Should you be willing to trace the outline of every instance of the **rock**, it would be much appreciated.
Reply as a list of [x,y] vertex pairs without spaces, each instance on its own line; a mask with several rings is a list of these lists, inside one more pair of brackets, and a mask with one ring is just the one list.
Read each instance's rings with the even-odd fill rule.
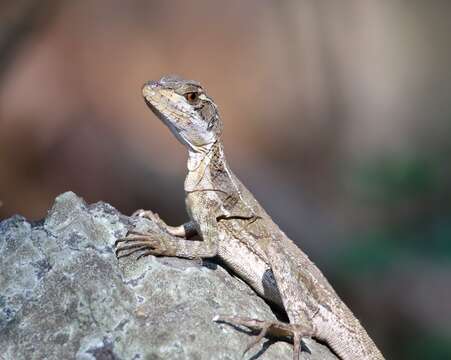
[[[262,319],[275,319],[270,307],[244,283],[213,262],[202,265],[198,262],[172,258],[157,258],[150,256],[136,261],[131,256],[117,261],[113,249],[114,241],[134,228],[157,233],[161,231],[155,224],[145,219],[125,217],[107,203],[88,205],[73,193],[69,192],[58,196],[45,221],[31,222],[18,215],[0,222],[0,256],[1,262],[0,287],[0,359],[241,359],[242,352],[251,338],[248,333],[226,324],[212,322],[213,315],[237,315]],[[247,359],[292,359],[292,345],[285,342],[272,342],[266,340],[248,352]],[[337,359],[326,347],[312,340],[305,340],[311,354],[303,350],[302,359]]]

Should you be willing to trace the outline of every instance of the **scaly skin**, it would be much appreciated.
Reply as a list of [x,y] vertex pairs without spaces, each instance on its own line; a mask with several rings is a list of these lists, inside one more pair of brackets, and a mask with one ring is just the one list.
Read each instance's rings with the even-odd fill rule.
[[[118,256],[126,256],[138,252],[141,256],[151,255],[191,258],[206,258],[218,255],[231,270],[250,285],[260,296],[284,309],[291,323],[270,322],[234,317],[216,317],[215,321],[224,321],[260,330],[259,340],[266,334],[292,336],[294,344],[294,360],[299,357],[301,337],[314,337],[325,342],[344,360],[365,359],[384,359],[379,350],[350,310],[341,300],[318,268],[279,228],[251,194],[231,171],[226,161],[221,140],[222,123],[215,104],[198,82],[172,77],[165,77],[158,81],[151,81],[143,86],[143,95],[148,106],[170,129],[181,143],[187,147],[189,153],[187,177],[185,181],[186,203],[191,221],[183,226],[170,227],[150,213],[140,212],[144,216],[148,215],[178,239],[170,236],[155,238],[149,234],[131,233],[125,238],[118,240]],[[203,241],[187,240],[196,230]]]

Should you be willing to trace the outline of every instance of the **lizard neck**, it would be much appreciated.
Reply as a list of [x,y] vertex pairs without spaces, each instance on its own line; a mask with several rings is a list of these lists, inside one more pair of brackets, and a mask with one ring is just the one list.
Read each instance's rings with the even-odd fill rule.
[[[220,204],[226,216],[233,212],[234,216],[250,219],[261,213],[258,209],[258,205],[251,195],[247,194],[246,190],[236,178],[229,168],[224,154],[222,142],[218,141],[211,145],[211,148],[203,155],[192,153],[188,161],[188,167],[189,171],[185,181],[185,192],[190,193],[207,191],[212,192],[221,197]],[[227,204],[224,203],[224,199],[227,199]]]
[[189,192],[206,188],[213,188],[214,186],[212,180],[215,176],[215,172],[226,168],[226,162],[223,150],[223,146],[220,140],[213,143],[203,152],[196,152],[190,151],[187,164],[188,170],[188,174],[185,181],[185,191]]

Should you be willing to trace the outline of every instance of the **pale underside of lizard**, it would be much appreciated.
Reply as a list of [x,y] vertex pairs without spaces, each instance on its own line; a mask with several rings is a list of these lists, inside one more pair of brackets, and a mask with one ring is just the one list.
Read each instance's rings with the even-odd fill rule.
[[[221,140],[222,123],[215,103],[197,82],[172,76],[146,83],[143,88],[143,96],[148,106],[169,128],[181,143],[187,147],[189,155],[188,164],[188,174],[185,181],[186,205],[191,222],[177,227],[169,226],[149,212],[141,211],[140,216],[149,216],[159,223],[170,234],[178,237],[156,237],[149,234],[130,232],[127,237],[118,240],[117,256],[127,256],[131,254],[184,257],[192,259],[218,256],[230,269],[253,288],[261,297],[285,310],[290,323],[272,322],[234,317],[218,317],[217,320],[246,326],[261,332],[251,346],[267,334],[289,336],[293,339],[295,360],[299,357],[301,337],[314,337],[327,343],[334,352],[344,360],[359,359],[383,359],[383,356],[354,315],[341,300],[318,268],[279,228],[252,195],[231,171],[226,161]],[[203,241],[190,240],[191,235],[198,233]]]

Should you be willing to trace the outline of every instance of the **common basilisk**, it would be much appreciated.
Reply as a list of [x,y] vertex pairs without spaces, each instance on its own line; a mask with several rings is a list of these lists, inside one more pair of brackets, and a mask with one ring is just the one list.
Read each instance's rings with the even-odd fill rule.
[[[334,352],[344,360],[365,359],[383,359],[383,356],[355,316],[339,297],[321,272],[300,248],[295,245],[273,221],[253,196],[232,172],[225,158],[221,135],[223,125],[215,103],[198,82],[170,76],[157,81],[148,81],[142,90],[145,101],[154,114],[166,124],[179,141],[188,149],[188,174],[184,183],[187,210],[191,220],[186,224],[176,227],[169,226],[151,212],[140,211],[138,215],[150,218],[159,223],[171,236],[164,237],[134,232],[117,241],[117,254],[120,258],[137,252],[140,257],[149,255],[181,257],[192,259],[218,257],[236,274],[253,288],[261,297],[285,310],[290,323],[236,317],[232,316],[224,317],[219,316],[214,319],[248,327],[260,333],[250,345],[255,345],[264,335],[289,336],[294,342],[294,359],[298,359],[302,337],[314,337],[327,343]],[[202,241],[189,240],[196,233],[200,235]]]

